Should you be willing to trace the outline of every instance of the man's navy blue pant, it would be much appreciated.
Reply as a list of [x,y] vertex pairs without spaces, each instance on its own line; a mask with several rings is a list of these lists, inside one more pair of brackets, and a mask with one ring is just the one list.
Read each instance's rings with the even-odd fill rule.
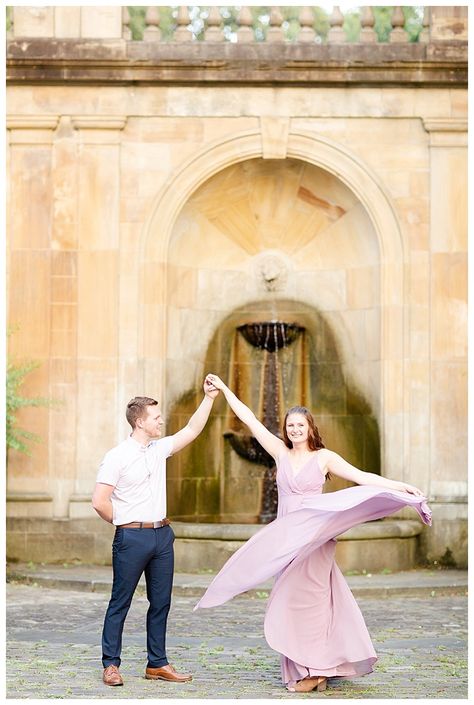
[[147,638],[148,666],[157,668],[167,664],[165,641],[167,619],[170,607],[174,565],[174,533],[170,525],[159,528],[117,528],[112,546],[113,564],[113,583],[111,597],[105,617],[102,638],[102,660],[104,668],[113,664],[119,667],[121,662],[122,635],[124,624],[136,587],[143,572],[145,576],[149,608],[147,614]]

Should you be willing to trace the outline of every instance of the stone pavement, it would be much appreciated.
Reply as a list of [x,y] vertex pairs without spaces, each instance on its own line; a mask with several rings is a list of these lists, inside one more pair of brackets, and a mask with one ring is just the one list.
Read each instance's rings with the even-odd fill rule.
[[[279,656],[266,645],[262,628],[267,592],[267,586],[212,610],[191,611],[211,575],[177,576],[168,629],[168,657],[178,668],[195,674],[192,682],[180,685],[144,680],[143,673],[146,662],[145,626],[147,601],[141,590],[135,597],[125,625],[122,671],[125,682],[124,688],[108,688],[101,683],[100,642],[101,629],[109,595],[96,587],[110,590],[110,568],[79,566],[72,567],[36,566],[9,566],[19,575],[28,573],[32,584],[23,584],[11,578],[6,588],[7,606],[7,698],[96,699],[197,698],[201,699],[362,698],[467,699],[467,622],[466,573],[459,571],[410,571],[404,574],[361,576],[348,576],[348,581],[357,597],[380,659],[371,675],[352,680],[332,679],[326,693],[290,694],[280,685]],[[56,587],[47,587],[47,580],[56,580]]]
[[[416,569],[394,573],[386,572],[375,574],[368,573],[360,574],[345,574],[346,579],[355,597],[377,597],[402,595],[409,596],[467,594],[467,570]],[[56,588],[110,593],[112,578],[112,566],[62,564],[64,565],[10,563],[7,568],[7,574],[10,578],[24,583]],[[201,573],[175,573],[173,591],[175,595],[202,596],[214,573],[205,571]],[[260,597],[271,590],[272,580],[247,593],[253,597]],[[139,584],[139,591],[144,591],[144,576]]]

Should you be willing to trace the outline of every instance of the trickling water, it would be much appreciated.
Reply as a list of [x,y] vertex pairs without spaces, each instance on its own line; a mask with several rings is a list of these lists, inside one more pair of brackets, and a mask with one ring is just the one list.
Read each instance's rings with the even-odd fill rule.
[[[276,356],[264,347],[268,332],[267,348],[278,349],[276,357],[277,398],[281,412],[294,405],[305,405],[314,413],[326,446],[346,457],[352,465],[380,474],[380,439],[377,419],[360,388],[351,381],[351,361],[343,361],[333,332],[324,317],[316,311],[299,303],[284,301],[277,304],[270,301],[246,306],[232,313],[216,331],[206,352],[204,370],[216,371],[263,422],[264,381],[271,358]],[[275,464],[221,398],[204,431],[192,445],[170,459],[170,497],[177,519],[185,521],[253,523],[268,520],[262,506],[262,484],[266,469],[272,469]],[[196,403],[196,390],[193,385],[169,410],[170,433],[178,432],[184,420],[194,414]],[[255,343],[261,341],[259,347],[247,341],[238,326],[248,319],[252,310],[255,332],[250,325],[245,333],[255,336]],[[334,476],[324,491],[342,490],[349,483]],[[293,326],[296,322],[305,329],[297,336]],[[269,479],[267,474],[264,497],[272,496],[268,491]],[[275,420],[276,433],[280,432],[281,424]],[[261,320],[271,324],[265,328]],[[232,438],[224,437],[227,430]]]
[[[263,352],[260,381],[261,397],[259,401],[259,414],[263,424],[274,434],[280,435],[281,421],[282,374],[279,356],[279,351],[290,346],[304,330],[301,326],[274,320],[269,322],[250,323],[238,327],[237,331],[255,348]],[[266,467],[263,483],[261,511],[259,517],[261,523],[267,523],[275,518],[277,505],[276,470],[273,458],[263,449],[255,438],[245,433],[230,431],[223,434],[229,441],[233,449],[242,457],[252,462],[262,465]],[[235,358],[235,368],[238,376],[238,360]]]

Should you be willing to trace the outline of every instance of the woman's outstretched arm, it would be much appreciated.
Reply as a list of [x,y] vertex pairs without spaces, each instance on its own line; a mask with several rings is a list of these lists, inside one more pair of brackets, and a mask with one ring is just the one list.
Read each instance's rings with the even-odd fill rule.
[[318,458],[325,467],[324,471],[328,471],[342,478],[360,485],[371,485],[383,487],[394,490],[407,492],[416,496],[426,496],[419,489],[409,484],[385,478],[373,473],[362,471],[349,463],[336,453],[327,449],[321,449]]
[[255,415],[222,381],[217,375],[211,374],[206,375],[206,381],[210,382],[215,388],[221,390],[225,397],[231,408],[241,421],[248,426],[253,435],[262,446],[273,458],[277,459],[282,451],[286,449],[284,442],[272,433],[257,419]]

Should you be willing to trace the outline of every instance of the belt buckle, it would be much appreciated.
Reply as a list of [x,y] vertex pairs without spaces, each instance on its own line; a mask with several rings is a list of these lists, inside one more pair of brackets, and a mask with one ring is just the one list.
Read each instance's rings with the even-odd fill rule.
[[153,528],[161,528],[163,524],[162,525],[162,521],[155,521],[157,522],[153,522]]

